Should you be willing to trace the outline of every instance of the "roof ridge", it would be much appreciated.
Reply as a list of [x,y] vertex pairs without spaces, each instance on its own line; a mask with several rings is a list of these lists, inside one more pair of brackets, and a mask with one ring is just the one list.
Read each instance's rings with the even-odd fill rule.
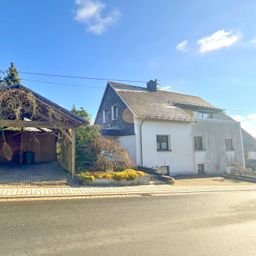
[[113,84],[114,86],[114,84],[122,86],[126,86],[136,88],[143,89],[148,90],[146,89],[148,88],[134,85],[132,85],[120,83],[109,81],[107,82],[112,85]]
[[[134,88],[142,89],[144,91],[150,92],[150,93],[152,92],[148,90],[147,87],[143,87],[134,85],[127,84],[114,82],[110,81],[107,82],[111,84],[115,85],[114,84],[122,86],[126,86]],[[159,91],[161,92],[174,94],[187,96],[192,97],[201,98],[199,99],[205,100],[201,97],[196,95],[194,95],[183,93],[175,92],[171,91],[161,90],[161,88],[160,88],[156,91],[160,92]],[[118,88],[113,88],[116,89]]]

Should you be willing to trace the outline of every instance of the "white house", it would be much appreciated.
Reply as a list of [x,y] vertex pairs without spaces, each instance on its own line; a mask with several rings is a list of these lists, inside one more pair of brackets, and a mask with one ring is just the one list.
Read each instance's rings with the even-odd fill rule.
[[119,142],[129,153],[135,165],[158,169],[171,175],[194,173],[210,173],[215,174],[228,171],[233,163],[237,163],[245,165],[244,150],[242,134],[240,124],[225,114],[222,110],[215,107],[199,97],[166,91],[158,90],[156,82],[151,80],[147,84],[146,88],[110,82],[108,82],[96,117],[95,123],[101,126],[103,135],[115,137]]

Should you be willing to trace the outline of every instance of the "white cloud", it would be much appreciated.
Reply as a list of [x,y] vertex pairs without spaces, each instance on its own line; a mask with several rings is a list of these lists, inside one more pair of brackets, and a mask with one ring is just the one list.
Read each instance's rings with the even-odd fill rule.
[[76,0],[75,3],[77,7],[77,8],[74,19],[79,22],[85,25],[87,30],[88,31],[93,33],[97,35],[101,35],[103,33],[110,27],[116,23],[120,17],[120,13],[118,9],[115,9],[111,11],[108,15],[104,16],[103,14],[103,10],[104,10],[106,6],[103,2],[96,0]]
[[177,44],[176,49],[179,51],[183,52],[187,51],[188,47],[188,40],[183,40],[183,41]]
[[240,34],[233,31],[226,31],[223,29],[205,37],[198,40],[197,43],[199,46],[199,51],[200,53],[204,53],[220,49],[225,47],[229,47],[231,46],[241,38]]
[[237,121],[241,122],[241,126],[254,137],[256,137],[256,113],[254,113],[247,115],[244,116],[240,115],[236,115],[232,117]]

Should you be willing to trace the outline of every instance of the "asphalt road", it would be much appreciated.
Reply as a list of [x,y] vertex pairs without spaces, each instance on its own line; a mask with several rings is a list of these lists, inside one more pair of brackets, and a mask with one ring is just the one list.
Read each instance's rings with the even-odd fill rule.
[[214,255],[241,256],[256,255],[256,192],[228,192],[224,193],[212,193],[196,195],[183,195],[155,197],[92,199],[57,201],[0,202],[0,255],[6,256],[11,255],[81,255],[85,256],[96,255],[122,256],[137,255],[172,255],[177,256],[190,255]]

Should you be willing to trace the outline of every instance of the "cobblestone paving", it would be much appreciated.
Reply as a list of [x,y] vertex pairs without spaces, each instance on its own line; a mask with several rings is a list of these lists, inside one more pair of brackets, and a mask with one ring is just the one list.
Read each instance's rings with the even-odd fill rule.
[[0,188],[0,199],[8,198],[31,197],[57,197],[84,196],[117,195],[123,195],[142,194],[146,195],[161,194],[189,193],[210,192],[237,191],[256,191],[256,185],[244,186],[192,186],[183,186],[161,185],[143,185],[141,186],[117,187],[66,187],[32,188]]
[[71,175],[65,171],[56,163],[49,164],[45,164],[28,166],[8,166],[0,165],[0,199],[2,200],[10,198],[45,198],[64,197],[99,196],[109,196],[142,195],[164,194],[187,193],[209,192],[228,191],[245,191],[256,190],[256,184],[242,186],[237,184],[226,186],[203,186],[203,184],[198,186],[190,186],[189,184],[185,186],[176,186],[164,184],[159,185],[159,184],[150,185],[119,187],[83,187],[85,186],[78,187],[71,183]]

